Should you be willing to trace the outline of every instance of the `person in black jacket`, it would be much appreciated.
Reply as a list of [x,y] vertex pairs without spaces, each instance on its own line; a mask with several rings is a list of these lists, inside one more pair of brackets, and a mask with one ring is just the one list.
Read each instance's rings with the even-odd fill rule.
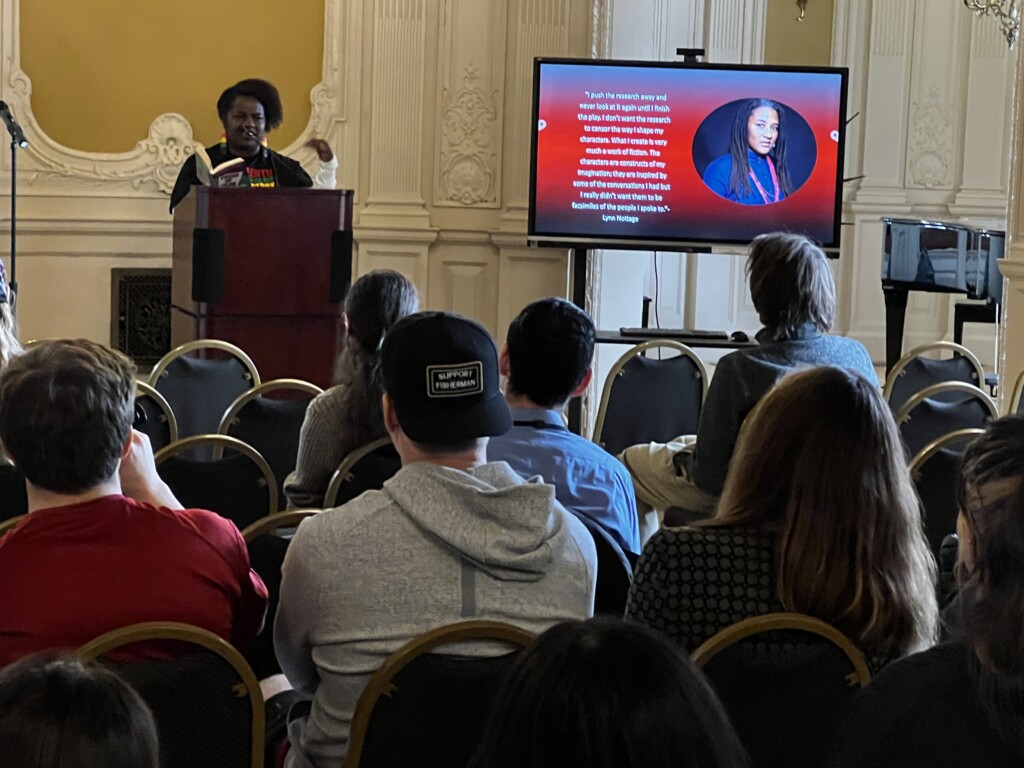
[[[337,160],[327,141],[313,137],[306,145],[316,150],[320,166],[315,180],[295,161],[270,149],[266,144],[266,133],[278,127],[283,122],[283,109],[278,91],[270,82],[259,79],[245,79],[223,91],[217,102],[217,111],[225,131],[219,144],[205,148],[213,167],[233,158],[243,158],[245,172],[237,186],[266,187],[305,187],[334,188]],[[190,187],[201,183],[197,169],[197,158],[193,154],[183,164],[171,194],[170,211],[188,194]]]

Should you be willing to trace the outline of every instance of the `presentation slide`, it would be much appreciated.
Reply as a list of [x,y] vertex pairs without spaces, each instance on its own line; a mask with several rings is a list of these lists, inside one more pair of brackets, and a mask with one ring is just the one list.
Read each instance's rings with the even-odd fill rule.
[[531,236],[617,238],[717,243],[744,243],[761,233],[782,230],[804,233],[827,246],[838,244],[837,195],[844,113],[842,72],[625,65],[540,62],[537,91]]

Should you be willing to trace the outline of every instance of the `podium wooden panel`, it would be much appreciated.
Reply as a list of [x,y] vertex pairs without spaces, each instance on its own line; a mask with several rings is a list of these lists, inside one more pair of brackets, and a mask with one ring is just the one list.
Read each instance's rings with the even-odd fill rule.
[[[172,267],[171,332],[173,346],[197,339],[220,339],[240,346],[253,358],[263,379],[290,377],[307,379],[323,387],[329,386],[340,337],[341,300],[351,278],[351,231],[352,191],[338,190],[216,188],[196,186],[175,209]],[[223,249],[220,245],[218,230],[223,233]]]

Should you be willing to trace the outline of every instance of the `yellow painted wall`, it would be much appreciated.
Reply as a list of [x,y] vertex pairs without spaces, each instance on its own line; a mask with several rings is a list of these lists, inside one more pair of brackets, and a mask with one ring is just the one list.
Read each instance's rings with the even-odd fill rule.
[[285,122],[269,138],[271,146],[281,148],[302,132],[310,115],[309,90],[321,79],[324,7],[322,0],[179,0],[171,5],[149,0],[28,0],[20,3],[22,68],[33,81],[32,109],[43,130],[56,141],[71,148],[89,151],[126,152],[147,135],[150,122],[161,113],[180,112],[191,122],[197,140],[208,145],[216,142],[222,130],[216,112],[216,99],[225,88],[245,77],[262,77],[274,83],[282,94]]
[[808,0],[805,18],[798,23],[799,9],[795,0],[768,0],[766,18],[765,64],[825,66],[830,65],[832,24],[834,5],[833,0]]

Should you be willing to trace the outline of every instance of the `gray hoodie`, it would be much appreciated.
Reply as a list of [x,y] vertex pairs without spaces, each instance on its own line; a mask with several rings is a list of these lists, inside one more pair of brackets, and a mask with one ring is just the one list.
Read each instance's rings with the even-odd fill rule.
[[[346,752],[349,725],[357,698],[371,673],[393,652],[410,639],[437,626],[473,618],[507,621],[537,634],[560,620],[584,618],[592,614],[597,565],[593,541],[584,526],[554,500],[554,487],[521,479],[502,461],[464,471],[423,463],[406,465],[378,491],[371,491],[343,506],[304,521],[289,548],[283,568],[280,604],[274,628],[276,654],[288,679],[297,690],[314,698],[310,718],[291,724],[292,747],[287,765],[338,768]],[[479,653],[502,653],[507,648],[470,648]]]

